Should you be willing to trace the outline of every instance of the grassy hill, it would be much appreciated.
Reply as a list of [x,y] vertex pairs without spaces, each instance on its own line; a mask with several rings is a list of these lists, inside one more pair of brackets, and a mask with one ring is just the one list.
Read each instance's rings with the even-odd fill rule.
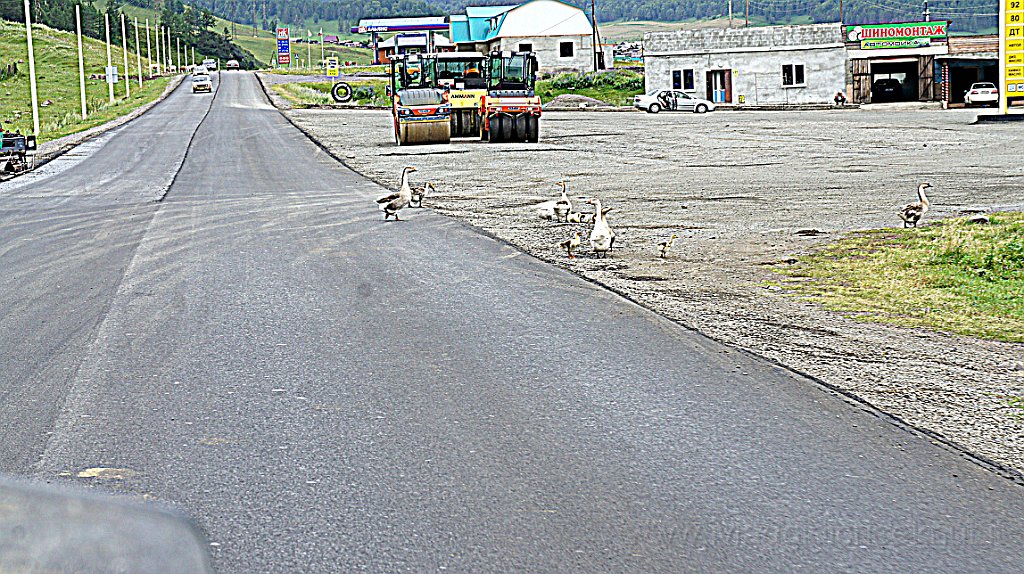
[[[101,80],[86,80],[88,120],[82,121],[80,113],[80,100],[76,35],[51,29],[44,26],[33,26],[33,33],[40,116],[40,141],[48,141],[101,124],[127,113],[157,98],[168,84],[169,78],[160,78],[144,82],[144,89],[138,90],[135,56],[130,53],[129,64],[133,79],[131,98],[125,99],[124,75],[115,87],[115,104],[109,104],[107,84]],[[16,63],[19,71],[16,76],[0,81],[0,120],[8,130],[19,129],[23,133],[31,133],[33,127],[31,109],[27,44],[24,25],[0,20],[0,67]],[[106,48],[103,42],[85,38],[83,45],[86,78],[93,74],[103,74],[106,63]],[[123,55],[119,47],[111,50],[112,60],[123,75]],[[143,70],[147,70],[148,62],[143,53]]]

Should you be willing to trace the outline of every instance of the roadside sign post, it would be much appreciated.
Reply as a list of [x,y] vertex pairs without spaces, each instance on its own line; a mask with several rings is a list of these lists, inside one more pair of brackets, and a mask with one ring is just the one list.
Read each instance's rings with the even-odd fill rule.
[[340,71],[338,58],[334,57],[327,58],[327,77],[340,77]]
[[78,47],[78,57],[80,81],[81,114],[83,120],[87,119],[86,92],[86,87],[84,71],[84,59],[82,39],[82,34],[80,10],[80,5],[76,4],[75,8],[76,16],[77,41]]
[[999,33],[999,107],[1002,114],[1009,114],[1009,98],[1024,97],[1024,0],[1000,0]]
[[277,64],[280,66],[285,66],[290,67],[291,63],[290,37],[288,28],[277,28],[276,32],[277,40]]

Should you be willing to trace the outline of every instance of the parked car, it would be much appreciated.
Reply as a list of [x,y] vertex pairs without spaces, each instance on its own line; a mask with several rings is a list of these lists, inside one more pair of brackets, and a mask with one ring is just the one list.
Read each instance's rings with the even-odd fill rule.
[[680,90],[663,90],[653,90],[645,94],[635,95],[634,100],[634,107],[652,113],[657,113],[663,110],[670,111],[688,111],[698,113],[703,113],[715,110],[715,104],[709,100],[698,98]]
[[203,74],[201,75],[193,75],[192,82],[192,93],[203,92],[212,92],[212,83],[209,75]]
[[999,95],[998,88],[992,82],[980,82],[972,84],[971,88],[965,93],[965,104],[969,107],[975,105],[997,105],[999,100]]
[[238,70],[240,67],[238,60],[228,60],[226,63],[226,70]]
[[892,78],[883,78],[875,81],[872,86],[872,103],[883,102],[891,102],[901,100],[903,96],[903,85],[899,80]]

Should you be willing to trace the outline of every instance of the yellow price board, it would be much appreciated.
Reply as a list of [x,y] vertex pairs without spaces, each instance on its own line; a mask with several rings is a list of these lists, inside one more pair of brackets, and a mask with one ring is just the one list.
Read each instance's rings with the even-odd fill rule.
[[1002,45],[1001,61],[1000,65],[1003,72],[1003,98],[1015,98],[1024,97],[1024,0],[1001,0],[1000,34]]

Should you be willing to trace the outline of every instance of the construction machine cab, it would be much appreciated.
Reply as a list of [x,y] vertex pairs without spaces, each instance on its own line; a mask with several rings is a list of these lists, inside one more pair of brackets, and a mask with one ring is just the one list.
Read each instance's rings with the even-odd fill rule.
[[499,97],[508,96],[533,97],[535,93],[535,89],[538,66],[537,59],[533,52],[494,51],[489,55],[487,70],[487,88],[490,95]]

